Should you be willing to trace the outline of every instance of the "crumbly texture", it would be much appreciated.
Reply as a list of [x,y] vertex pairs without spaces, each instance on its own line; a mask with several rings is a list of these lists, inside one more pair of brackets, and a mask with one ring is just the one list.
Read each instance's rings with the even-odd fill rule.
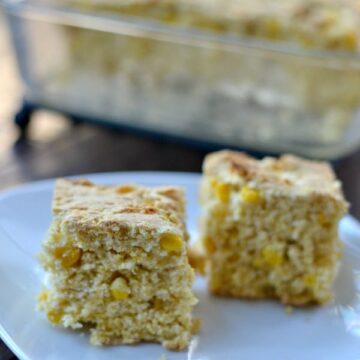
[[188,347],[193,326],[192,309],[196,301],[191,290],[194,274],[188,262],[186,250],[187,234],[184,222],[184,197],[181,189],[174,187],[147,188],[135,185],[109,186],[97,186],[86,180],[73,181],[60,179],[56,184],[53,202],[53,218],[48,237],[44,242],[39,258],[49,277],[49,285],[39,295],[39,308],[45,312],[49,321],[55,325],[75,329],[84,328],[90,330],[92,344],[99,345],[132,344],[142,341],[159,342],[169,349],[179,350]]
[[100,11],[109,11],[122,14],[139,16],[159,20],[168,24],[198,28],[223,33],[232,33],[245,36],[267,39],[273,41],[290,41],[305,47],[312,47],[328,49],[338,49],[350,51],[356,51],[359,47],[360,3],[356,0],[279,0],[275,1],[261,0],[134,0],[127,1],[105,0],[69,0],[68,2],[77,4],[88,9]]
[[199,242],[195,242],[188,247],[188,256],[189,262],[192,267],[196,272],[199,275],[204,276],[206,272],[206,268],[207,258],[206,253],[201,243]]
[[207,272],[209,289],[214,294],[246,298],[277,298],[285,304],[300,306],[313,303],[325,303],[332,298],[332,286],[337,272],[341,248],[337,231],[338,222],[347,210],[347,204],[342,195],[340,182],[336,180],[333,172],[328,164],[304,160],[290,155],[284,155],[278,159],[268,158],[258,161],[242,153],[227,151],[221,151],[207,156],[204,163],[204,174],[201,186],[202,217],[201,221],[202,241],[208,261]]

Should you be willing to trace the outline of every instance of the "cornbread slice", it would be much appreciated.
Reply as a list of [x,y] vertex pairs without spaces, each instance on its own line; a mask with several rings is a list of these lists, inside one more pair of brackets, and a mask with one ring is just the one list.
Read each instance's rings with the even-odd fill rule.
[[74,329],[89,328],[91,335],[90,340],[93,345],[116,344],[129,344],[141,341],[161,342],[168,349],[183,349],[190,343],[192,324],[192,309],[196,300],[191,290],[194,274],[188,262],[186,251],[187,234],[184,222],[184,197],[181,189],[174,187],[147,188],[135,185],[113,186],[98,186],[86,180],[71,181],[62,179],[57,181],[53,202],[53,219],[47,239],[44,241],[40,257],[41,264],[50,276],[50,286],[39,294],[39,308],[44,311],[52,324]]
[[303,305],[311,303],[326,303],[332,296],[332,286],[337,272],[340,249],[337,227],[339,221],[346,211],[348,206],[342,195],[341,187],[329,165],[325,163],[308,161],[289,155],[284,155],[278,159],[268,158],[258,161],[242,153],[226,151],[209,154],[204,163],[204,174],[201,186],[202,220],[202,241],[208,260],[207,272],[209,290],[215,294],[246,298],[277,298],[286,305]]

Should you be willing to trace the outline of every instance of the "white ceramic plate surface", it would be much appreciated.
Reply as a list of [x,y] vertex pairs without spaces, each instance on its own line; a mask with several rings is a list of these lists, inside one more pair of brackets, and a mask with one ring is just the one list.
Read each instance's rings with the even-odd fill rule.
[[[228,359],[259,360],[360,360],[360,224],[349,216],[343,219],[340,226],[341,237],[345,245],[342,267],[335,285],[335,299],[330,305],[307,309],[296,309],[288,315],[282,305],[272,301],[260,301],[254,302],[212,297],[208,294],[203,279],[197,279],[193,289],[199,299],[194,315],[203,319],[203,325],[200,334],[194,337],[190,349],[184,352],[170,352],[155,344],[98,348],[89,345],[87,335],[55,328],[48,324],[41,313],[35,312],[36,298],[44,275],[35,259],[51,219],[51,201],[54,182],[50,180],[30,184],[0,193],[0,336],[21,360],[41,360],[75,359],[88,360],[117,359],[158,360],[164,354],[167,360],[187,359],[192,360]],[[198,174],[138,172],[134,173],[117,173],[81,175],[99,183],[112,184],[135,182],[150,186],[172,184],[184,186],[187,192],[188,225],[192,238],[196,238],[198,212],[197,191],[199,178]]]

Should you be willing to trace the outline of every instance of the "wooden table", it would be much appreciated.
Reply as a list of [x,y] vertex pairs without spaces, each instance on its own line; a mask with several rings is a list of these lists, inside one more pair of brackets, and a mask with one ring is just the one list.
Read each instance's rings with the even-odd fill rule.
[[[33,180],[92,172],[142,170],[184,171],[199,172],[205,152],[201,150],[178,144],[142,138],[88,125],[72,126],[70,122],[60,116],[45,112],[39,112],[31,125],[27,137],[20,137],[12,122],[12,117],[19,103],[21,92],[8,42],[5,33],[3,22],[0,14],[0,189]],[[352,205],[350,212],[360,219],[360,151],[336,164],[336,171],[339,177],[343,182],[346,196]],[[16,359],[11,353],[0,341],[0,360]]]

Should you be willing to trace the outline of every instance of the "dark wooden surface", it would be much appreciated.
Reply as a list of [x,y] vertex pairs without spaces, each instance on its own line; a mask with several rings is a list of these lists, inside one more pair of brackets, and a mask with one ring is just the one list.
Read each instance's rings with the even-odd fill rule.
[[[92,172],[142,170],[193,171],[197,172],[201,170],[201,165],[205,152],[201,150],[178,144],[151,140],[88,125],[73,126],[68,120],[58,115],[47,112],[40,112],[36,114],[26,137],[21,137],[12,122],[12,117],[18,106],[21,92],[6,34],[0,12],[0,189],[2,189],[32,180]],[[346,196],[352,205],[351,212],[355,217],[360,218],[360,151],[336,164],[336,172],[343,183]],[[0,360],[14,359],[13,354],[0,342]]]

